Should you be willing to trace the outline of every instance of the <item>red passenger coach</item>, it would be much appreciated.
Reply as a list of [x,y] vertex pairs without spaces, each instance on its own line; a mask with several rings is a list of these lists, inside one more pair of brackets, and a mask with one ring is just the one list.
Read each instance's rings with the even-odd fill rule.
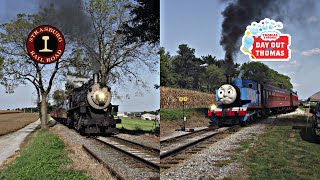
[[264,92],[265,108],[270,109],[281,108],[284,110],[292,110],[293,108],[298,106],[298,97],[296,93],[289,90],[284,89],[271,85],[267,84],[269,85],[265,85],[264,90]]
[[55,111],[51,111],[50,116],[53,118],[57,118],[57,112]]

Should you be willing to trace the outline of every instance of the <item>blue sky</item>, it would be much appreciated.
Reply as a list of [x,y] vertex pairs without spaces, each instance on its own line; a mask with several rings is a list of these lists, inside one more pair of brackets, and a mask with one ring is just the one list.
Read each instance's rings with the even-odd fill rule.
[[[177,55],[178,45],[183,44],[188,44],[188,46],[195,49],[195,53],[197,57],[210,54],[215,56],[219,59],[224,59],[224,52],[219,43],[221,35],[221,26],[223,19],[221,13],[228,4],[217,0],[201,0],[197,1],[191,0],[161,0],[160,27],[160,44],[172,55]],[[292,57],[290,61],[286,62],[266,62],[267,65],[278,72],[289,76],[294,87],[293,90],[298,92],[299,98],[307,98],[320,90],[320,84],[318,79],[320,74],[320,13],[320,1],[315,1],[314,11],[307,9],[302,10],[308,12],[304,14],[304,19],[298,17],[302,12],[297,11],[294,16],[287,17],[283,22],[284,28],[281,32],[290,34],[292,38],[292,42],[291,46],[292,52]],[[239,63],[250,62],[249,58],[239,52],[235,61]],[[296,0],[289,3],[290,9],[295,9],[297,4],[301,3],[301,1]],[[260,19],[255,20],[260,22]],[[297,16],[299,20],[295,19]]]
[[[119,105],[119,111],[147,111],[156,110],[160,108],[160,91],[153,88],[154,84],[159,84],[160,80],[160,76],[159,73],[150,73],[142,69],[141,77],[145,80],[149,87],[149,91],[142,91],[143,95],[139,96],[133,94],[135,87],[133,86],[128,87],[126,90],[119,90],[121,94],[129,94],[131,99],[122,98],[122,100],[117,99],[113,99],[111,103]],[[6,94],[4,87],[0,85],[0,109],[8,109],[35,106],[36,96],[34,87],[29,84],[23,85],[16,88],[14,94]],[[0,24],[8,22],[13,18],[16,17],[16,14],[21,13],[31,14],[38,11],[39,3],[40,0],[30,0],[26,1],[22,0],[4,0],[0,2]],[[56,87],[63,88],[63,84],[60,84]],[[160,69],[159,64],[155,67],[159,70]],[[112,87],[113,90],[117,87]],[[125,84],[128,82],[121,82]]]

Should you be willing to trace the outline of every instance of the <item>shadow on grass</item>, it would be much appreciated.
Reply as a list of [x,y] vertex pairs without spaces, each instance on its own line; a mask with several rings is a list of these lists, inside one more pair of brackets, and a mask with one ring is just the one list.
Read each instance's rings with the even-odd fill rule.
[[300,130],[300,133],[299,133],[302,139],[302,140],[306,141],[310,143],[320,144],[320,138],[316,136],[313,132],[312,128],[307,126],[293,126],[292,129]]
[[305,116],[295,116],[297,117],[278,118],[272,123],[272,125],[281,126],[292,126],[293,131],[294,130],[298,130],[301,138],[305,141],[310,143],[319,144],[320,144],[320,138],[316,136],[313,132],[312,127],[312,121],[311,119],[307,120]]

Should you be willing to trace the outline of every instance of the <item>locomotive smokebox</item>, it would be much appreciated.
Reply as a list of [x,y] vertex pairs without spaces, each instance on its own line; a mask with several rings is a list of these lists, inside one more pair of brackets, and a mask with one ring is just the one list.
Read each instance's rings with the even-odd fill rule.
[[99,83],[99,74],[98,73],[94,73],[93,76],[93,80],[95,84],[98,83]]
[[231,84],[232,82],[232,78],[230,74],[229,74],[227,75],[226,76],[226,84]]

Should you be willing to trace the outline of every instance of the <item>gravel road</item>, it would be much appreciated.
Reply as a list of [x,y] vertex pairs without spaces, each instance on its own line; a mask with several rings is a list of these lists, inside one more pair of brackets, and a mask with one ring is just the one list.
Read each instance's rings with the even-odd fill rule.
[[19,150],[20,149],[20,145],[24,140],[28,134],[34,131],[36,127],[40,124],[40,120],[35,121],[37,122],[32,123],[21,129],[12,133],[1,136],[0,137],[0,166],[3,164],[6,159],[15,154],[15,152]]

